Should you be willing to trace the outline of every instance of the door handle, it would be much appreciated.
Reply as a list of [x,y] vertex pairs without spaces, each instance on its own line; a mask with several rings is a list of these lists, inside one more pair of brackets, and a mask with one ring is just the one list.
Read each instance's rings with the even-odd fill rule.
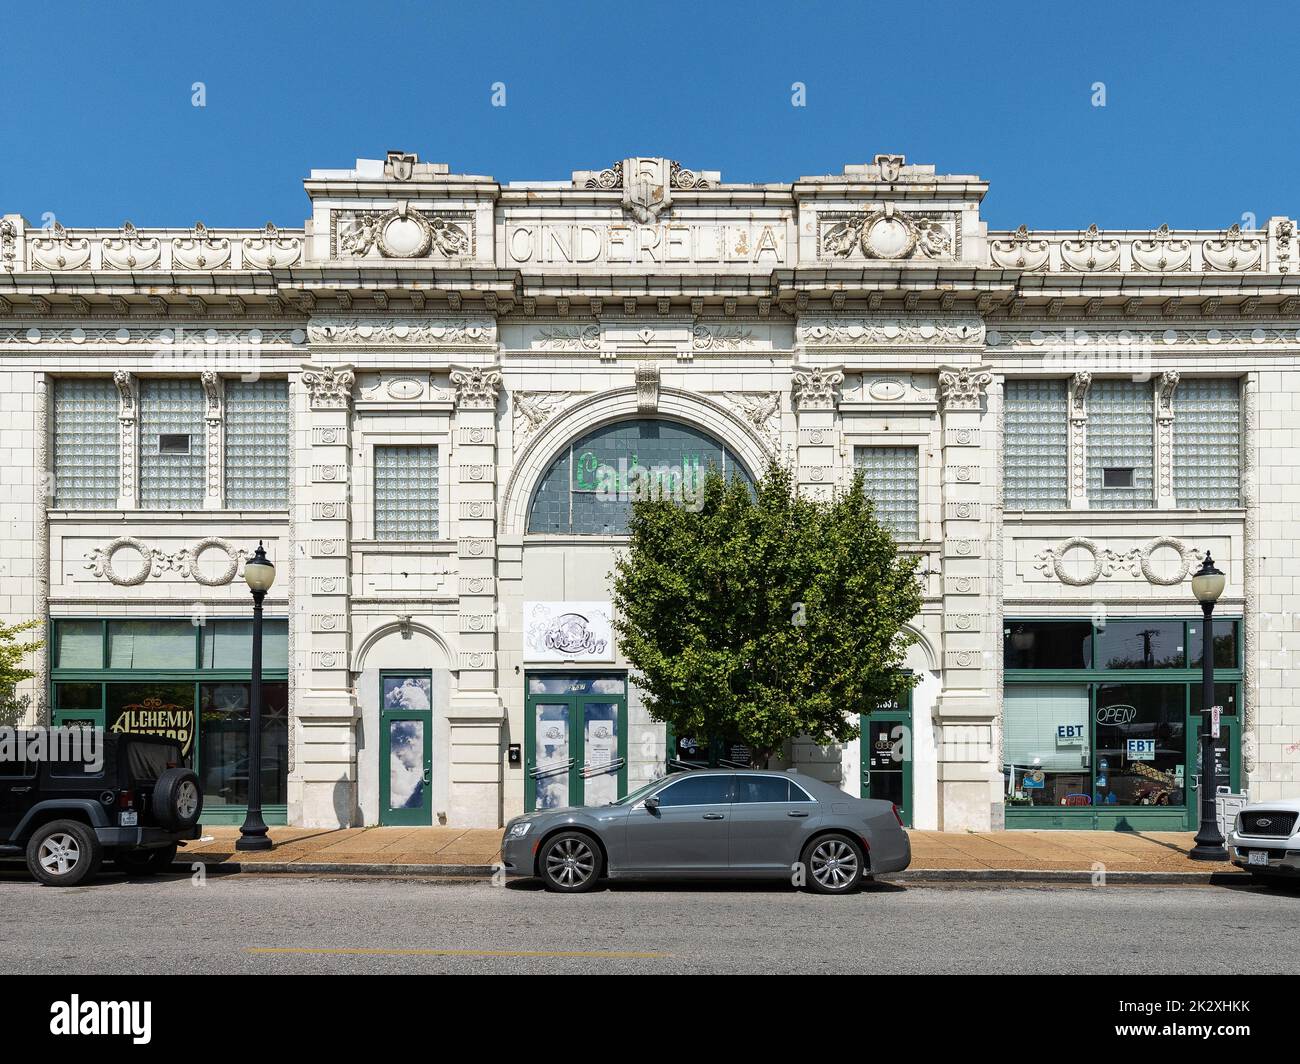
[[427,784],[431,782],[431,770],[425,770],[423,777],[423,782]]
[[19,787],[9,787],[10,793],[15,794],[24,794],[29,792],[32,790],[32,786]]
[[805,811],[799,811],[788,811],[786,816],[796,818],[806,818],[809,814]]
[[708,820],[721,820],[725,819],[724,814],[718,813],[707,813],[703,815],[703,819]]

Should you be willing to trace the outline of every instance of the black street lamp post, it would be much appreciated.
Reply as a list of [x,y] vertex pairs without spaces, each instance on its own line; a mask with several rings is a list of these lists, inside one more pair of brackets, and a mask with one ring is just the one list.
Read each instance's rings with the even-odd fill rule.
[[1214,739],[1212,735],[1212,708],[1215,704],[1212,617],[1213,609],[1225,586],[1226,576],[1215,567],[1208,550],[1203,565],[1192,577],[1192,590],[1203,611],[1202,690],[1202,717],[1200,735],[1200,817],[1199,828],[1190,857],[1199,860],[1229,861],[1224,838],[1218,827],[1216,810],[1217,778]]
[[262,816],[261,801],[262,768],[261,747],[262,671],[262,637],[263,601],[274,580],[275,572],[274,566],[266,557],[261,541],[253,557],[245,563],[245,579],[250,588],[254,602],[250,690],[249,779],[247,812],[236,846],[236,850],[269,850],[273,844]]

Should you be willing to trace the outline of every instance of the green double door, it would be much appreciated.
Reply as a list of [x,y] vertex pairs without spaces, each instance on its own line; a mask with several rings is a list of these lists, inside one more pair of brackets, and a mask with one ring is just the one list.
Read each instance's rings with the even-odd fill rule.
[[608,804],[627,793],[627,719],[625,674],[528,673],[525,724],[526,810]]
[[912,750],[912,717],[910,691],[904,706],[893,705],[860,716],[861,797],[889,801],[898,807],[905,826],[912,826],[913,763]]

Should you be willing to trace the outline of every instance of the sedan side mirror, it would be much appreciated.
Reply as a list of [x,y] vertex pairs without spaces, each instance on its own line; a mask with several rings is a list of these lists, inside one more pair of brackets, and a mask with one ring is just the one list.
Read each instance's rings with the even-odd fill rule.
[[657,797],[652,796],[645,799],[643,804],[646,810],[652,813],[658,809],[660,803]]

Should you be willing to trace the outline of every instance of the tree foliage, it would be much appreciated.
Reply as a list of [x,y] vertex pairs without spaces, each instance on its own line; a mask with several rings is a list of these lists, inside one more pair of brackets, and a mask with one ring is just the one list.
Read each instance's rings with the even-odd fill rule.
[[40,626],[41,621],[33,620],[14,625],[0,624],[0,726],[13,726],[19,723],[25,715],[30,699],[18,696],[17,689],[19,683],[34,676],[34,671],[23,667],[23,660],[30,654],[39,650],[44,645],[41,641],[17,642],[20,635]]
[[820,743],[844,742],[856,736],[859,712],[903,698],[915,681],[902,671],[906,647],[915,640],[903,626],[921,610],[921,592],[915,572],[920,558],[900,555],[890,532],[876,521],[859,472],[849,489],[820,502],[796,493],[789,470],[773,462],[753,490],[737,477],[728,483],[712,468],[706,476],[696,507],[666,499],[636,499],[632,505],[629,548],[618,559],[614,576],[615,628],[652,717],[671,724],[677,735],[710,738],[736,737],[752,749],[755,765],[761,766],[790,739],[805,735]]

